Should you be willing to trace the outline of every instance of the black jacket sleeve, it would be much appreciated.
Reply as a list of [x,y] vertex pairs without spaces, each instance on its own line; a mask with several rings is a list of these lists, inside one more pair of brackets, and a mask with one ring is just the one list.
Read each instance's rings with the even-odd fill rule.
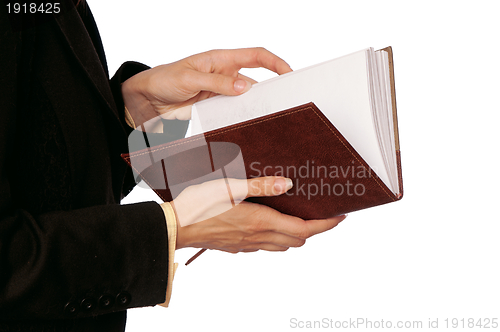
[[[127,308],[153,305],[164,301],[166,288],[168,259],[166,229],[163,211],[157,203],[149,202],[121,206],[113,194],[116,181],[115,170],[119,168],[118,162],[110,161],[109,152],[117,152],[109,138],[115,134],[104,135],[101,128],[112,128],[111,122],[95,110],[100,103],[90,98],[78,100],[82,96],[96,94],[76,69],[60,72],[63,81],[56,89],[43,77],[34,78],[29,68],[37,66],[37,58],[29,58],[30,50],[46,42],[27,30],[15,30],[2,7],[0,11],[0,278],[0,322],[16,320],[53,320],[90,317],[123,310]],[[53,133],[58,130],[31,122],[24,116],[35,117],[41,114],[55,114],[55,127],[62,127],[59,137],[65,143],[57,146],[51,145],[55,140],[47,139],[48,143],[35,150],[38,142],[33,142],[43,133]],[[74,106],[57,113],[55,109],[62,109],[62,105],[43,94],[59,93],[62,88],[70,92],[77,90],[70,101]],[[77,126],[67,125],[66,119],[94,114],[95,118],[84,132]],[[44,187],[42,170],[49,172],[57,166],[66,174],[67,182],[62,180],[64,174],[54,176],[50,186]],[[61,52],[54,55],[66,60],[67,54]],[[55,200],[68,202],[59,206]],[[54,40],[60,37],[54,32]],[[120,82],[120,76],[116,76],[116,82]],[[25,122],[29,129],[24,132]]]

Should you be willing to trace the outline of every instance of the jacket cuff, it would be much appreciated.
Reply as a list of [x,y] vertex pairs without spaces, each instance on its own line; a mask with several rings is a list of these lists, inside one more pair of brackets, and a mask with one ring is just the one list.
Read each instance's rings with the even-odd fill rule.
[[143,71],[150,69],[150,67],[138,62],[129,61],[122,64],[113,77],[110,81],[111,88],[118,112],[120,120],[128,135],[132,132],[133,128],[128,125],[126,120],[125,111],[125,107],[121,90],[121,84],[133,76]]

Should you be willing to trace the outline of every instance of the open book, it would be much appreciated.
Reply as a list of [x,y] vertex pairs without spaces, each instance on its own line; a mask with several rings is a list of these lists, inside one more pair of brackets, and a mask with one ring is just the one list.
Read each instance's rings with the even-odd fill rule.
[[192,106],[192,137],[144,149],[123,157],[134,169],[164,200],[169,201],[187,186],[219,178],[248,178],[273,175],[287,176],[293,180],[295,186],[284,195],[273,197],[255,197],[248,200],[270,206],[281,212],[309,219],[329,217],[401,199],[403,193],[396,110],[392,51],[390,47],[377,51],[370,48],[313,66],[292,72],[254,85],[247,93],[235,97],[219,96],[198,102]]

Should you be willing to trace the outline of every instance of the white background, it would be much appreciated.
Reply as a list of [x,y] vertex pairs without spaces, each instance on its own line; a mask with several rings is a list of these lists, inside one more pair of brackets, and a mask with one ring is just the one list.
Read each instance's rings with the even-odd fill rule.
[[[295,70],[371,46],[378,48],[393,46],[405,197],[400,202],[353,213],[334,230],[311,238],[304,247],[281,253],[230,254],[212,251],[206,252],[187,268],[182,265],[196,249],[177,250],[176,259],[180,264],[175,280],[171,304],[168,309],[160,307],[129,310],[128,331],[282,331],[305,330],[291,327],[290,318],[303,321],[329,319],[337,321],[361,318],[377,321],[421,320],[426,328],[429,319],[439,319],[440,330],[444,329],[446,318],[500,318],[500,266],[499,169],[499,43],[500,23],[496,1],[259,1],[159,1],[89,0],[102,35],[112,75],[123,61],[134,60],[153,66],[174,61],[210,49],[262,46],[284,58]],[[259,81],[274,76],[262,70],[242,71]],[[134,192],[133,200],[150,200],[152,194],[143,190]]]

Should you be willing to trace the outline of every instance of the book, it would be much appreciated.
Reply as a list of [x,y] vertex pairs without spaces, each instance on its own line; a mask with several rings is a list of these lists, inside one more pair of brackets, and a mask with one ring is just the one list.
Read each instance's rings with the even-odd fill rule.
[[303,69],[288,73],[254,85],[248,92],[239,96],[218,96],[195,103],[192,107],[192,136],[153,146],[149,146],[146,132],[142,150],[121,156],[133,169],[136,176],[140,177],[165,201],[171,201],[186,187],[221,178],[249,178],[276,175],[292,178],[294,187],[281,196],[249,197],[248,201],[269,206],[283,213],[306,219],[326,218],[400,200],[403,195],[401,160],[398,132],[392,47],[376,51],[370,48]]

